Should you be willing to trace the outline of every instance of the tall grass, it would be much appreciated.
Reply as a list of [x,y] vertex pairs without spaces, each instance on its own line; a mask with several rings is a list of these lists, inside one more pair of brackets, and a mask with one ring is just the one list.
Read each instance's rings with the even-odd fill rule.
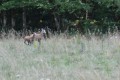
[[94,36],[90,36],[90,38],[87,38],[83,36],[78,35],[70,38],[69,39],[65,38],[62,36],[54,36],[51,38],[46,40],[42,40],[41,44],[40,46],[36,45],[36,47],[34,44],[30,46],[26,45],[23,43],[23,39],[14,39],[14,37],[4,38],[0,40],[0,80],[120,80],[120,37],[117,33],[113,35],[109,35],[102,38],[101,38]]

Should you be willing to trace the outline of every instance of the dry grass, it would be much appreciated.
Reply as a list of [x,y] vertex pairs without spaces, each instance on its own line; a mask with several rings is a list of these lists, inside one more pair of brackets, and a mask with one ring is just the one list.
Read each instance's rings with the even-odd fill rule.
[[108,36],[102,39],[96,38],[98,37],[91,36],[91,39],[86,39],[85,37],[81,36],[77,36],[70,39],[66,39],[60,36],[58,37],[54,37],[45,41],[42,41],[42,42],[39,48],[38,45],[34,45],[28,46],[24,44],[22,39],[12,39],[14,38],[4,39],[0,40],[0,80],[120,80],[120,39],[119,35],[114,35],[112,36]]

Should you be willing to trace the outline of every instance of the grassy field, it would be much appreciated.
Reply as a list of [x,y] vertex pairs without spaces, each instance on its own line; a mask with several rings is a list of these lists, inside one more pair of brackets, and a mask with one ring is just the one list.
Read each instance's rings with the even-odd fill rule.
[[24,44],[22,39],[16,39],[16,40],[12,38],[8,39],[4,39],[0,40],[0,80],[120,80],[120,36],[118,35],[115,35],[111,36],[105,36],[105,37],[101,39],[97,37],[92,36],[88,39],[83,36],[78,36],[67,39],[65,38],[60,36],[51,38],[45,41],[42,40],[41,44],[38,48],[38,45],[36,44],[29,46]]

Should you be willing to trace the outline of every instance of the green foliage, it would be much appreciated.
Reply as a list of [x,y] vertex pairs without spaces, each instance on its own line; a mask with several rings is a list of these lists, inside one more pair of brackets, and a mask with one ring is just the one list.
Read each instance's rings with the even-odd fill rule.
[[[73,26],[73,24],[75,20],[79,20],[79,22],[80,24],[74,26],[78,26],[76,27],[78,28],[74,27],[76,31],[79,27],[83,28],[83,32],[87,32],[85,31],[88,30],[94,31],[97,27],[97,29],[101,29],[101,31],[107,31],[108,29],[109,28],[114,29],[115,26],[113,25],[119,26],[120,8],[120,0],[6,0],[4,1],[5,0],[1,1],[0,9],[1,11],[5,10],[8,11],[14,9],[18,9],[18,10],[25,7],[27,11],[25,12],[29,13],[25,16],[29,16],[34,17],[35,16],[31,16],[34,12],[33,12],[29,10],[31,7],[31,10],[37,10],[39,11],[35,13],[38,14],[42,16],[42,18],[39,16],[36,17],[40,17],[39,21],[43,19],[44,17],[44,21],[42,22],[40,22],[44,25],[49,24],[52,26],[55,26],[55,23],[53,13],[57,14],[56,17],[57,20],[58,18],[58,21],[61,27],[60,29],[61,29],[67,26]],[[30,11],[32,14],[30,15],[29,15]],[[37,24],[35,23],[33,23],[33,25]],[[39,26],[40,23],[37,23]],[[16,17],[20,17],[22,16],[18,16]],[[48,18],[46,17],[51,16]],[[18,13],[20,13],[19,10]],[[29,21],[30,20],[26,21],[29,22]],[[52,23],[49,22],[52,21]],[[38,12],[40,11],[41,13]],[[98,22],[93,22],[96,21]],[[53,28],[55,27],[51,27]]]

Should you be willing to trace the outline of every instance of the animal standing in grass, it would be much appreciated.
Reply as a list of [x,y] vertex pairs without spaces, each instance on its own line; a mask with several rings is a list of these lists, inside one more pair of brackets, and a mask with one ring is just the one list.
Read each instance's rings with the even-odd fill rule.
[[40,45],[41,39],[46,39],[46,30],[45,29],[41,29],[41,32],[39,33],[34,33],[34,40],[39,42]]
[[40,45],[41,39],[46,39],[46,30],[45,29],[41,29],[41,32],[37,33],[34,32],[34,33],[29,36],[25,36],[24,39],[24,43],[28,45],[31,45],[34,41],[38,41]]
[[34,39],[34,34],[29,35],[31,36],[25,36],[24,39],[24,43],[28,45],[31,45],[33,43]]

